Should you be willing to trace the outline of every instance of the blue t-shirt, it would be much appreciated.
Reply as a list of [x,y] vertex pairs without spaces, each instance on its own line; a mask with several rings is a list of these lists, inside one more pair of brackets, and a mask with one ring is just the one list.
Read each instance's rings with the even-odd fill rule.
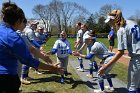
[[38,67],[40,62],[32,57],[27,47],[26,46],[25,42],[23,40],[16,32],[12,27],[8,26],[4,23],[0,23],[0,74],[5,74],[16,75],[17,73],[18,60],[20,60],[21,63],[36,68]]
[[115,38],[115,33],[112,29],[109,33],[110,40],[114,40]]

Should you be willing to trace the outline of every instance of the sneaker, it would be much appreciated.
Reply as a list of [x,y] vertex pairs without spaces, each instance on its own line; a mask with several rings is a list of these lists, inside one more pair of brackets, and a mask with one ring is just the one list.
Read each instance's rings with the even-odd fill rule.
[[30,80],[29,82],[26,78],[22,79],[21,78],[21,83],[24,84],[29,85],[27,84],[31,84]]
[[36,71],[34,72],[40,75],[44,73],[41,73],[40,71]]
[[64,84],[64,78],[61,78],[60,82],[63,84]]
[[105,91],[101,91],[101,89],[95,89],[94,88],[93,93],[108,93],[104,90]]
[[93,74],[87,74],[86,76],[89,78],[93,78]]
[[79,66],[77,67],[76,68],[76,69],[80,69],[80,66]]
[[106,86],[105,87],[106,90],[114,91],[114,87]]
[[64,71],[64,75],[67,76],[68,76],[68,72],[66,71]]
[[80,68],[76,70],[79,70],[77,71],[84,72],[84,69],[82,68]]

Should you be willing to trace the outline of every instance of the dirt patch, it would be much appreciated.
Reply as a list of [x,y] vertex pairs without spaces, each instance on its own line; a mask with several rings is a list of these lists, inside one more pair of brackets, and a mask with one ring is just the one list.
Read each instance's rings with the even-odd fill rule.
[[[130,59],[130,57],[128,55],[128,51],[125,51],[124,55],[117,61],[123,64],[128,66]],[[113,51],[114,52],[116,53],[117,52],[117,48],[114,48]]]

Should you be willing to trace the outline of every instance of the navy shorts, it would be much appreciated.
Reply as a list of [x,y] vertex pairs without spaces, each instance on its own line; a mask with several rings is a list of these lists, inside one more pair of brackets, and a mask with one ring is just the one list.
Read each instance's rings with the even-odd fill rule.
[[114,46],[114,40],[109,40],[109,44],[110,46]]

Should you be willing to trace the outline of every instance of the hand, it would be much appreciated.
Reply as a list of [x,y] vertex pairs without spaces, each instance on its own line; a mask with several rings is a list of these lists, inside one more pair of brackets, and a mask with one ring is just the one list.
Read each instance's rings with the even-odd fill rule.
[[50,64],[54,63],[53,62],[49,57],[45,57],[47,58],[47,61],[46,62]]
[[74,48],[75,49],[78,47],[75,45]]
[[40,46],[40,51],[44,51],[42,46],[41,48]]
[[58,67],[58,65],[62,64],[60,62],[58,63],[53,64],[53,65]]
[[98,73],[99,75],[103,75],[104,74],[107,67],[106,64],[103,64],[99,70]]
[[64,74],[64,69],[57,66],[54,66],[54,70],[53,68],[54,72],[55,72],[62,75]]
[[73,51],[73,55],[76,56],[80,56],[80,53],[78,52]]
[[49,51],[45,53],[48,55],[51,55],[51,51]]

